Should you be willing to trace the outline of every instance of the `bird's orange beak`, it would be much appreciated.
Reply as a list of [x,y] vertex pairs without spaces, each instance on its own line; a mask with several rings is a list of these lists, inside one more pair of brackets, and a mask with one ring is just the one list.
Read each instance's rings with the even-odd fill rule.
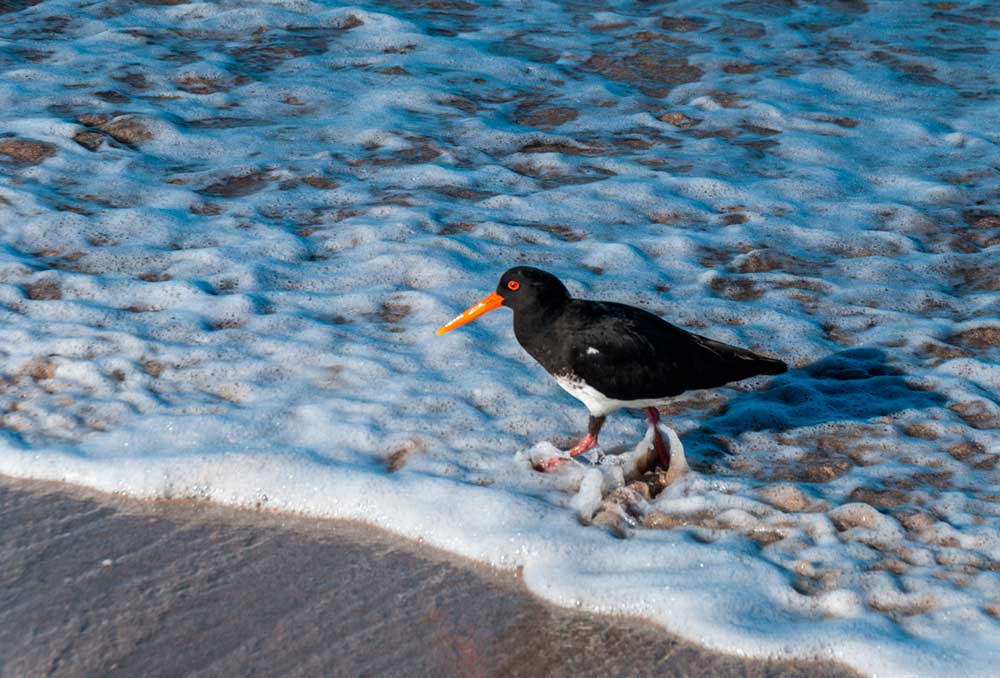
[[436,335],[441,335],[468,323],[486,313],[500,308],[503,302],[503,297],[494,292],[466,310],[461,314],[437,330]]

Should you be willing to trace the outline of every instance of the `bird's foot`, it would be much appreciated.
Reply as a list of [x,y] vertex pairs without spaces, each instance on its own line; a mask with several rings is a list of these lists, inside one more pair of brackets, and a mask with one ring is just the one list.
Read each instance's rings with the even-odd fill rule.
[[583,453],[595,448],[597,444],[597,437],[588,433],[578,444],[566,452],[567,456],[556,456],[536,463],[532,466],[536,471],[547,472],[552,470],[563,462],[568,461]]
[[540,472],[548,472],[554,469],[563,462],[571,460],[569,457],[552,457],[548,459],[536,462],[532,465],[534,470]]
[[567,457],[558,456],[534,464],[533,466],[536,471],[545,472],[552,470],[561,463],[569,460],[596,447],[597,443],[597,437],[589,432],[578,444],[566,452]]
[[596,447],[598,441],[596,436],[588,433],[578,444],[566,452],[571,457],[575,457]]

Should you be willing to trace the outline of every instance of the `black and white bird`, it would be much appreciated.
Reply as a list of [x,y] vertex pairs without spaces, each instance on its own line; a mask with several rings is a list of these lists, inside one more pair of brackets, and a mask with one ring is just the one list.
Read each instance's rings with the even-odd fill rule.
[[[573,457],[596,447],[600,430],[608,414],[623,407],[644,409],[654,431],[654,445],[664,468],[669,467],[669,453],[659,431],[657,406],[688,390],[710,388],[758,375],[782,374],[787,368],[786,363],[683,330],[642,309],[619,303],[573,299],[562,282],[550,273],[531,267],[513,267],[502,275],[497,290],[436,331],[439,336],[461,326],[490,311],[505,306],[513,310],[514,334],[521,346],[550,373],[562,388],[585,404],[590,414],[587,434],[568,453]],[[540,465],[543,470],[561,461],[560,457]]]

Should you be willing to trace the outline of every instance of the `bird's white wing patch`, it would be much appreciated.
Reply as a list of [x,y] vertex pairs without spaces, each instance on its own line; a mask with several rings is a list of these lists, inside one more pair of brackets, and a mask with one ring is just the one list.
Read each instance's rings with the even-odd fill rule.
[[601,354],[599,350],[593,347],[588,347],[586,353],[589,355],[596,355]]

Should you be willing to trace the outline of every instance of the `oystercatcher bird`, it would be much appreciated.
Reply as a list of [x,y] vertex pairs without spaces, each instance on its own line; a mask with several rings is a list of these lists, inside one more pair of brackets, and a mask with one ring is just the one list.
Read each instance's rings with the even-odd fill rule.
[[[683,330],[646,311],[626,304],[572,298],[563,283],[551,274],[533,267],[513,267],[502,275],[497,290],[436,331],[440,336],[504,305],[512,309],[515,336],[521,346],[551,374],[562,388],[585,404],[590,414],[587,434],[568,453],[572,458],[597,446],[599,432],[608,414],[623,407],[644,409],[654,432],[654,445],[664,468],[669,468],[669,453],[659,431],[657,406],[686,391],[714,387],[758,375],[785,373],[786,363]],[[539,470],[547,469],[562,460],[557,457],[541,464]]]

